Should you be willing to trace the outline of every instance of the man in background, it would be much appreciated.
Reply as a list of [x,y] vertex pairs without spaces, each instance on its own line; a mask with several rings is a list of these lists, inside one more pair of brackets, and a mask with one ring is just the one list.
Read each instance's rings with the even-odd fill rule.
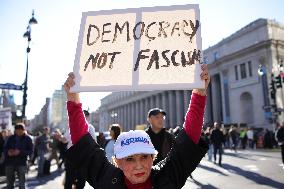
[[46,157],[50,151],[51,150],[49,144],[50,146],[51,141],[49,133],[50,133],[50,129],[48,127],[44,127],[43,130],[43,134],[41,136],[40,135],[36,141],[37,142],[38,158],[38,177],[43,177],[44,175],[44,165],[46,162],[48,158]]
[[222,166],[222,158],[223,148],[223,144],[225,140],[223,133],[220,129],[220,124],[217,122],[214,123],[214,128],[211,135],[211,138],[210,138],[213,145],[214,159],[214,163],[216,163],[217,156],[217,152],[218,150],[219,158],[219,163],[218,161],[219,166]]
[[282,123],[282,124],[279,129],[278,129],[276,133],[276,137],[278,142],[278,146],[279,144],[281,148],[282,161],[283,167],[284,170],[284,123]]
[[95,128],[90,122],[90,114],[88,110],[83,110],[85,117],[88,123],[89,129],[88,131],[96,142],[97,142],[97,138],[95,134]]
[[167,113],[163,110],[158,108],[153,108],[148,111],[148,117],[147,121],[148,121],[150,126],[146,129],[147,134],[149,135],[153,144],[155,148],[158,152],[157,156],[154,162],[154,165],[164,159],[172,147],[174,140],[174,135],[168,132],[164,127],[164,122],[166,114]]
[[25,129],[25,125],[23,123],[19,123],[15,126],[15,130],[14,135],[13,135],[9,137],[6,144],[4,148],[5,158],[5,166],[6,164],[5,170],[7,181],[7,189],[11,189],[14,188],[15,176],[15,172],[17,172],[17,176],[19,180],[19,187],[20,189],[24,189],[25,187],[25,173],[27,169],[27,157],[32,155],[33,149],[33,145],[32,140],[26,133]]

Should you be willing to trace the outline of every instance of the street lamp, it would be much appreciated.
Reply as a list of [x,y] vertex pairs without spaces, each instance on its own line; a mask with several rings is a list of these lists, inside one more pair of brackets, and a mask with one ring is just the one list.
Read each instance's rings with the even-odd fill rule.
[[112,122],[113,124],[116,123],[116,119],[118,115],[116,112],[112,111],[110,115],[112,119]]
[[[264,104],[263,108],[265,112],[265,117],[266,119],[270,119],[271,122],[272,120],[272,124],[275,124],[276,122],[277,117],[276,113],[277,107],[275,96],[276,98],[276,92],[274,75],[272,74],[270,75],[271,77],[270,87],[268,87],[267,78],[267,69],[264,63],[261,63],[259,66],[258,70],[258,74],[260,77],[263,89],[263,92]],[[270,103],[269,94],[270,91],[270,95],[272,102],[273,103]]]
[[27,38],[28,44],[26,51],[27,55],[26,70],[25,79],[23,85],[23,100],[22,104],[23,108],[22,111],[22,119],[25,119],[26,116],[25,111],[27,103],[27,92],[28,86],[27,88],[28,74],[28,56],[31,49],[29,46],[31,41],[31,26],[38,23],[36,19],[34,17],[34,9],[32,12],[32,18],[30,18],[27,28],[27,30],[22,37]]

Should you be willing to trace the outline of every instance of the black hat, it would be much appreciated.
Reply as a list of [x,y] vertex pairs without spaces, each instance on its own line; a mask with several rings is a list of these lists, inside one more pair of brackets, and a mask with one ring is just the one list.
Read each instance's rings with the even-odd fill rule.
[[85,115],[85,116],[89,116],[90,114],[88,110],[83,110],[83,111]]
[[151,116],[155,116],[159,114],[160,113],[161,113],[165,116],[166,116],[166,112],[164,110],[157,108],[152,108],[154,109],[150,109],[148,112],[148,118]]
[[19,123],[15,125],[15,130],[18,129],[25,130],[25,128],[24,124]]

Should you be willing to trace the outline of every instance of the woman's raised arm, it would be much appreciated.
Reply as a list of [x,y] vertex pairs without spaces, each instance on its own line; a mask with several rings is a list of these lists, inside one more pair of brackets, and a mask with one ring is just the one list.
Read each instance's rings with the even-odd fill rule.
[[189,108],[187,113],[186,113],[184,125],[185,130],[187,134],[191,139],[193,142],[197,144],[200,138],[203,122],[205,108],[206,100],[206,91],[208,87],[210,80],[210,74],[209,76],[207,65],[201,65],[202,72],[200,76],[203,81],[204,79],[205,83],[205,89],[193,89]]
[[71,87],[74,86],[75,82],[74,80],[75,78],[74,74],[72,72],[68,74],[68,78],[64,84],[64,88],[66,92],[68,101],[67,103],[67,107],[69,119],[69,124],[71,136],[72,143],[73,145],[77,143],[80,139],[82,137],[88,133],[88,124],[83,113],[82,109],[82,105],[80,101],[79,93],[71,93],[70,90]]

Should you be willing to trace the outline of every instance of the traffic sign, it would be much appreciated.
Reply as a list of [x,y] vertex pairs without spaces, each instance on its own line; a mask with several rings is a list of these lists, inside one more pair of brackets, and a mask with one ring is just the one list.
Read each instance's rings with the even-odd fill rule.
[[273,107],[269,105],[265,105],[262,107],[264,110],[269,109]]
[[7,83],[3,84],[0,83],[0,89],[4,89],[15,90],[22,90],[22,85],[16,85],[11,83]]
[[270,104],[272,105],[264,105],[261,107],[265,110],[274,109],[278,107],[274,104]]

